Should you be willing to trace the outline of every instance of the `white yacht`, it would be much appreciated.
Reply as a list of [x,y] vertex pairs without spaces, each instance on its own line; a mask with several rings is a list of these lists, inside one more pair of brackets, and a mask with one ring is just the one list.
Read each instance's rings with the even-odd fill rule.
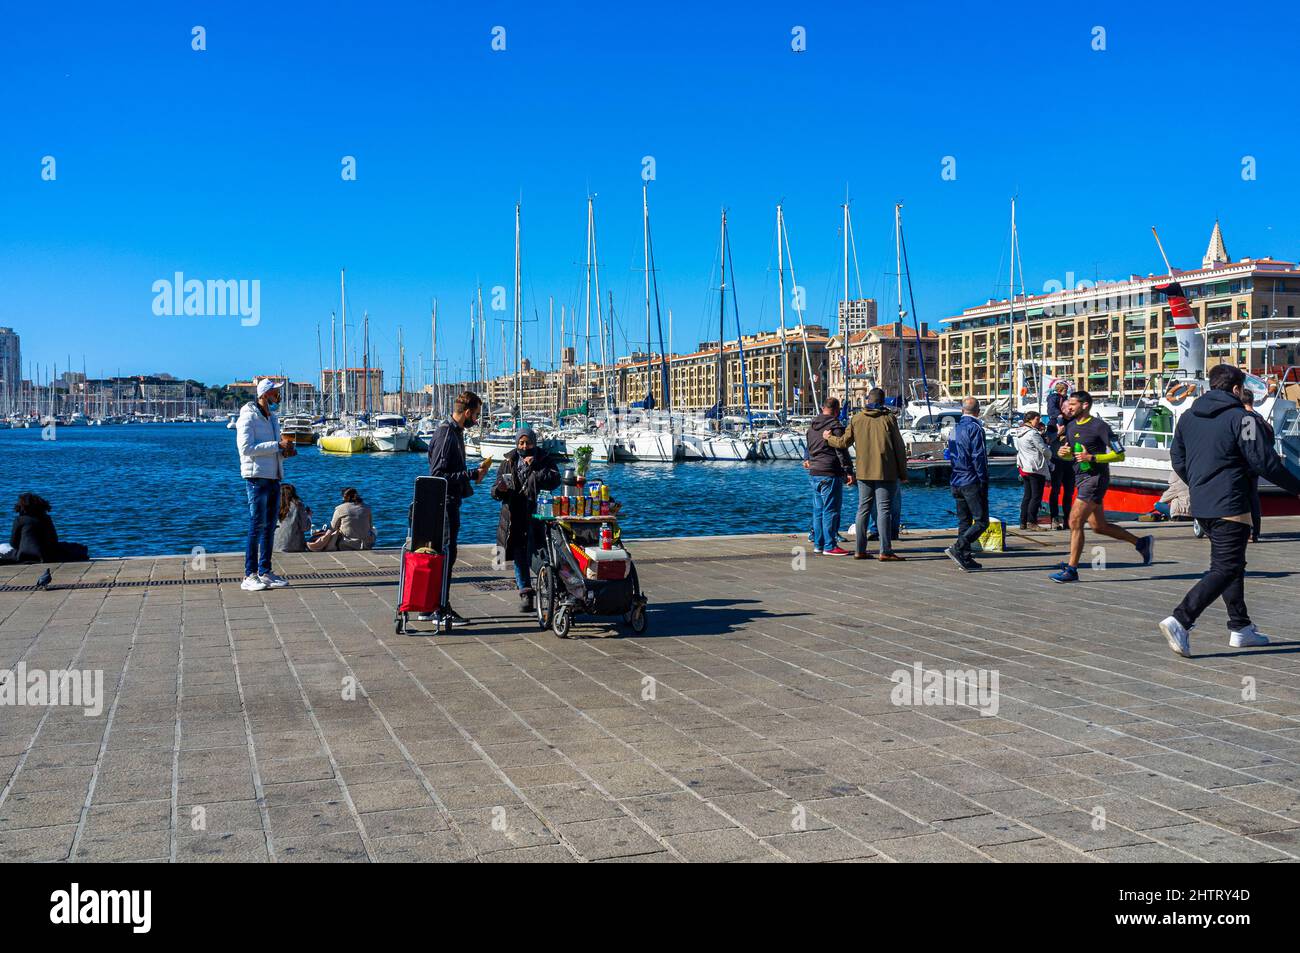
[[404,417],[394,414],[378,414],[373,419],[372,426],[368,434],[373,449],[378,452],[406,452],[410,446],[412,431]]

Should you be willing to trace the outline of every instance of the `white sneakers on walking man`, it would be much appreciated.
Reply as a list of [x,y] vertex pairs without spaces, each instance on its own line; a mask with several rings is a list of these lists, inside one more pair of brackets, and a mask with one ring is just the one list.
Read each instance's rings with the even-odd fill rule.
[[[1190,657],[1190,631],[1178,619],[1171,615],[1160,622],[1159,627],[1172,651],[1183,657]],[[1229,642],[1232,648],[1250,648],[1270,645],[1269,637],[1259,631],[1256,624],[1252,623],[1240,630],[1231,630]]]

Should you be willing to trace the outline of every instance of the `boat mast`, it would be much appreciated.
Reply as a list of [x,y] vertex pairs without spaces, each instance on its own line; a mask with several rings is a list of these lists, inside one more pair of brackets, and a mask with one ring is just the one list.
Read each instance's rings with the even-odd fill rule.
[[784,260],[782,243],[783,227],[783,208],[779,202],[776,208],[776,218],[778,261],[779,325],[781,372],[780,380],[781,394],[778,409],[783,408],[788,419],[789,389],[789,382],[784,314]]
[[653,358],[651,324],[649,237],[648,198],[647,184],[643,181],[643,246],[644,268],[645,321],[647,342],[646,355],[646,393],[649,397],[652,392],[651,374],[653,365]]
[[348,357],[346,331],[346,304],[345,281],[345,270],[341,268],[341,303],[342,325],[342,353],[344,367],[340,373],[342,392],[342,414],[347,414],[349,410],[348,405],[347,371]]
[[[901,203],[895,204],[896,269],[897,302],[899,341],[899,389],[900,399],[905,400],[907,384],[903,370],[904,366],[903,358],[905,346],[905,318],[906,312],[903,305],[902,290],[903,275],[901,243]],[[928,387],[925,397],[928,406]]]
[[584,400],[587,404],[589,415],[590,409],[590,346],[591,336],[590,332],[591,304],[592,255],[593,209],[591,194],[588,198],[586,261],[585,322],[584,357]]
[[850,403],[849,357],[850,337],[847,320],[849,312],[849,272],[848,268],[849,246],[849,208],[846,193],[846,199],[842,206],[843,260],[843,304],[839,320],[842,343],[842,371],[844,375],[844,412],[847,413]]
[[1014,195],[1011,201],[1011,231],[1009,259],[1009,349],[1011,358],[1009,371],[1010,375],[1008,389],[1009,402],[1008,414],[1016,410],[1017,396],[1015,385],[1016,352],[1014,336],[1015,329],[1014,312],[1014,288],[1016,233],[1015,206],[1016,201]]
[[726,210],[724,206],[721,215],[720,250],[720,299],[718,352],[716,378],[717,416],[717,429],[721,433],[725,404],[724,365],[726,266]]
[[514,298],[515,370],[515,410],[516,423],[522,416],[522,333],[520,251],[520,203],[517,202],[515,208],[515,275]]

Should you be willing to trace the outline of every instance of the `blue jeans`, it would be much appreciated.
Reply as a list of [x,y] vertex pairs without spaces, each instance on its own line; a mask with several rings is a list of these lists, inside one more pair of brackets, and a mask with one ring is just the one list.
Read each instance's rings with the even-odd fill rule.
[[823,551],[837,547],[843,491],[843,477],[809,475],[813,495],[812,508],[812,538],[814,549]]
[[521,592],[532,588],[531,573],[531,564],[534,546],[530,532],[522,549],[517,553],[514,559],[514,569],[517,587]]
[[248,478],[246,482],[250,521],[245,558],[245,576],[271,574],[273,545],[280,497],[280,481],[267,478]]
[[859,480],[857,484],[859,500],[856,519],[856,552],[861,553],[866,552],[868,531],[867,527],[869,515],[875,510],[877,529],[880,539],[880,554],[892,554],[892,541],[896,531],[895,509],[898,492],[898,481],[872,480]]

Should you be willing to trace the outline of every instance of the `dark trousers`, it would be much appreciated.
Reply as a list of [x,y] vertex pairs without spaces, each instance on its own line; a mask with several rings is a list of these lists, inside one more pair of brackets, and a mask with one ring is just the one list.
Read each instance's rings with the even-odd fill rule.
[[1042,474],[1028,473],[1021,476],[1023,490],[1020,511],[1020,524],[1037,524],[1046,478]]
[[447,549],[447,575],[450,576],[456,560],[458,551],[458,537],[461,519],[461,501],[457,499],[447,499],[446,520],[444,527],[444,545]]
[[1193,587],[1174,611],[1173,616],[1186,627],[1190,627],[1212,602],[1222,597],[1227,610],[1229,627],[1236,632],[1251,624],[1244,598],[1244,573],[1246,565],[1246,552],[1252,528],[1249,524],[1217,518],[1199,518],[1200,522],[1210,540],[1211,548],[1209,570]]
[[280,481],[267,478],[247,478],[246,485],[250,521],[246,547],[245,576],[257,574],[264,575],[272,572],[272,555],[280,496]]
[[1073,464],[1053,457],[1050,468],[1051,481],[1048,499],[1049,518],[1055,521],[1058,517],[1058,495],[1059,493],[1062,518],[1068,519],[1073,504],[1075,477]]
[[976,483],[951,488],[952,494],[956,502],[956,510],[958,518],[958,535],[953,548],[956,553],[969,557],[973,545],[988,527],[988,483]]
[[1256,540],[1260,537],[1262,530],[1262,509],[1259,491],[1259,482],[1257,476],[1254,481],[1251,504],[1252,530],[1252,538]]

